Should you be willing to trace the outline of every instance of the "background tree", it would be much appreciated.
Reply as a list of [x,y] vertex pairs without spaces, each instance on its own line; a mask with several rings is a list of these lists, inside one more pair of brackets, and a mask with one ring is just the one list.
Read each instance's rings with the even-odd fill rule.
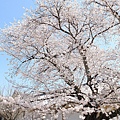
[[[98,45],[99,41],[102,41],[102,43],[109,42],[113,39],[117,41],[119,37],[119,1],[117,0],[112,1],[108,0],[88,0],[81,2],[74,0],[36,0],[37,6],[36,10],[31,10],[27,13],[22,21],[15,22],[10,26],[2,30],[0,42],[1,42],[0,47],[7,53],[12,56],[11,63],[13,66],[12,72],[16,75],[21,75],[21,79],[28,80],[32,81],[33,86],[26,94],[22,94],[22,96],[26,96],[27,94],[28,99],[24,99],[24,97],[21,100],[30,105],[26,108],[22,103],[22,107],[35,112],[36,114],[41,113],[47,114],[48,113],[56,115],[62,113],[64,117],[65,111],[79,111],[83,116],[85,120],[95,120],[110,119],[117,116],[119,113],[120,107],[119,103],[120,99],[119,97],[120,91],[119,92],[120,85],[119,81],[120,77],[120,73],[119,71],[120,67],[119,60],[120,59],[119,48],[117,45],[116,48],[105,50]],[[21,103],[16,105],[21,106]]]

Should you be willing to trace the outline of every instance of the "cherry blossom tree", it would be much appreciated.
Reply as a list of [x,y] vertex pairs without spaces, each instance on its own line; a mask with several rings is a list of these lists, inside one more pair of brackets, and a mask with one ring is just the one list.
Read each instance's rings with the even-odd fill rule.
[[[53,119],[57,120],[58,116],[61,115],[64,120],[67,113],[76,112],[80,113],[80,117],[85,120],[101,120],[103,119],[108,120],[118,116],[120,113],[120,96],[119,98],[120,90],[120,66],[119,59],[120,61],[119,36],[119,26],[120,22],[119,9],[120,5],[118,0],[85,0],[81,2],[76,0],[36,0],[37,8],[33,10],[28,10],[24,17],[25,18],[21,21],[16,22],[11,25],[1,30],[0,48],[11,56],[13,57],[10,62],[13,66],[11,73],[15,75],[20,75],[22,79],[31,81],[32,87],[28,85],[29,91],[20,94],[16,97],[7,98],[1,97],[1,102],[6,104],[9,104],[15,106],[11,108],[19,108],[11,111],[15,111],[20,108],[23,118],[28,117],[35,120],[40,118],[43,119],[49,114]],[[117,41],[117,44],[115,48],[111,48],[106,50],[101,48],[98,44],[101,42],[104,44],[109,42],[112,40]],[[23,112],[27,112],[27,116],[23,116]],[[5,99],[9,101],[5,103]]]

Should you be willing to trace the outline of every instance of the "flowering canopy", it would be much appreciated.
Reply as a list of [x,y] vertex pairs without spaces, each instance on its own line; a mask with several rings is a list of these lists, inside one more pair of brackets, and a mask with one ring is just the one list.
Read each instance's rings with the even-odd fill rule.
[[[79,112],[83,119],[88,120],[100,120],[104,119],[108,120],[120,114],[119,109],[120,111],[120,96],[119,98],[120,90],[120,71],[120,66],[119,59],[120,61],[119,38],[119,26],[120,22],[119,9],[120,5],[119,0],[85,0],[81,2],[74,0],[36,0],[37,8],[34,10],[29,10],[22,21],[15,22],[10,26],[2,30],[0,42],[0,46],[2,50],[6,52],[12,56],[11,63],[13,66],[12,72],[17,75],[21,75],[21,78],[25,80],[31,80],[34,87],[29,90],[29,93],[25,94],[22,93],[18,95],[20,99],[17,99],[14,97],[5,98],[1,96],[1,100],[2,104],[12,105],[12,111],[15,111],[19,109],[22,111],[21,113],[27,112],[28,118],[31,111],[34,118],[32,119],[37,119],[41,118],[40,113],[45,117],[46,114],[52,114],[52,117],[56,119],[59,114],[63,114],[63,118],[65,119],[65,113],[74,111]],[[116,47],[106,50],[101,48],[98,44],[100,42],[104,43],[109,42],[114,39],[115,42],[118,41]],[[23,115],[23,119],[25,119],[25,115]]]

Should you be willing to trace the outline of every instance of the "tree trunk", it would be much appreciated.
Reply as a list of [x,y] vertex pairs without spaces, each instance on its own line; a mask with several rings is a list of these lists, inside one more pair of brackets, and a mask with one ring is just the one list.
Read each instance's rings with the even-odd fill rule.
[[114,111],[110,113],[112,114],[106,115],[105,113],[99,112],[101,113],[94,112],[90,114],[85,115],[85,119],[83,120],[103,120],[103,119],[107,120],[112,119],[112,118],[118,116],[116,115],[120,115],[120,108],[119,108]]
[[94,112],[91,114],[89,114],[85,116],[85,120],[101,120],[106,119],[104,120],[109,120],[109,118],[110,117],[106,116],[106,114],[99,112],[101,113]]

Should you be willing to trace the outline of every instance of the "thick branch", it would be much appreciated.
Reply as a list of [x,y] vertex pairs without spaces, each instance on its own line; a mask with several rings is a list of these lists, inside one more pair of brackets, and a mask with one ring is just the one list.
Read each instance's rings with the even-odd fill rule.
[[118,115],[120,115],[120,108],[117,109],[111,112],[111,114],[107,113],[109,114],[107,114],[100,112],[101,113],[97,112],[94,112],[90,114],[85,115],[85,119],[83,120],[104,120],[102,119],[108,120],[113,118],[117,116]]

